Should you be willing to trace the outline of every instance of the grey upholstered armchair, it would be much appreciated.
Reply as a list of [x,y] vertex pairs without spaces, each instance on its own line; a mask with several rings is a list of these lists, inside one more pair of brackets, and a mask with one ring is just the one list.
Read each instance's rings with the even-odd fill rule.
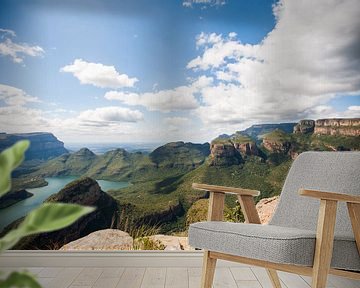
[[[338,275],[360,280],[360,152],[305,152],[298,156],[292,165],[283,187],[278,206],[272,219],[268,225],[259,225],[260,221],[255,208],[253,197],[258,195],[258,191],[237,188],[225,187],[202,184],[193,184],[193,188],[209,191],[210,195],[208,221],[191,224],[189,230],[189,243],[194,247],[204,249],[204,257],[202,283],[203,288],[211,287],[217,259],[234,261],[266,268],[274,288],[281,286],[276,270],[312,276],[312,288],[325,288],[328,274]],[[223,214],[225,193],[237,193],[247,223],[233,223],[221,222]]]

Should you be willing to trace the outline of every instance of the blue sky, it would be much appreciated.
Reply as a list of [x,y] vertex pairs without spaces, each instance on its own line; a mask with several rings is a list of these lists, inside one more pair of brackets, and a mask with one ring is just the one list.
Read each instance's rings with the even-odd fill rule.
[[[180,140],[199,142],[209,141],[219,134],[233,132],[257,123],[273,123],[311,118],[342,117],[360,117],[360,85],[359,68],[353,63],[360,63],[360,56],[351,49],[359,43],[357,12],[359,5],[349,0],[334,8],[335,3],[305,1],[299,4],[283,1],[279,2],[262,0],[242,1],[229,0],[129,1],[33,1],[0,1],[0,130],[8,132],[50,131],[66,142],[164,142]],[[341,31],[342,26],[348,29],[346,38]],[[320,22],[316,11],[322,11]]]

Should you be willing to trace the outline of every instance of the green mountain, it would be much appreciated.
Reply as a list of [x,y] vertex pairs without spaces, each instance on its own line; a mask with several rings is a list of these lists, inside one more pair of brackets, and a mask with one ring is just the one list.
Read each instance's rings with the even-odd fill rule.
[[198,144],[179,142],[172,142],[155,149],[151,154],[143,154],[140,152],[130,153],[123,149],[119,149],[113,150],[101,155],[97,155],[85,147],[74,153],[70,153],[64,154],[41,165],[37,171],[26,176],[33,177],[39,176],[44,177],[66,175],[70,175],[89,176],[98,179],[108,179],[120,181],[128,181],[137,182],[164,178],[173,175],[183,174],[197,167],[203,163],[210,152],[208,143],[202,144]]
[[18,141],[28,139],[31,143],[29,148],[26,152],[26,160],[47,160],[58,156],[68,152],[64,147],[64,143],[58,140],[53,134],[44,132],[38,132],[34,133],[22,133],[14,134],[0,133],[0,152],[14,144]]
[[286,133],[292,133],[294,128],[294,126],[298,123],[281,123],[277,124],[261,124],[253,125],[250,127],[242,131],[240,131],[236,132],[245,135],[247,135],[254,139],[261,139],[263,135],[277,129],[279,129],[285,132]]
[[[194,182],[247,188],[259,190],[262,194],[255,200],[279,195],[285,179],[292,162],[302,152],[312,150],[320,151],[349,150],[360,150],[360,136],[325,135],[293,133],[287,133],[279,129],[262,134],[262,141],[257,143],[251,138],[238,132],[227,138],[221,137],[213,140],[210,146],[210,155],[205,162],[193,170],[181,175],[139,183],[117,191],[111,191],[110,195],[118,201],[122,215],[119,228],[125,229],[125,224],[137,226],[142,224],[161,225],[163,233],[168,233],[187,230],[186,215],[190,208],[200,199],[207,197],[206,193],[194,190],[190,187]],[[226,202],[228,209],[235,205],[234,197],[229,196]],[[203,205],[195,205],[190,213],[198,213],[193,209],[202,209]]]

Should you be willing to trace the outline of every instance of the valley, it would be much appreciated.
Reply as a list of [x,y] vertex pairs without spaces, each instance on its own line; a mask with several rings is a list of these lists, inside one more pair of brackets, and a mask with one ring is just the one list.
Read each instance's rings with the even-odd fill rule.
[[[30,189],[37,185],[42,186],[46,181],[60,177],[71,179],[89,177],[98,181],[102,190],[117,204],[111,213],[111,225],[106,226],[129,232],[139,229],[151,229],[155,226],[159,233],[167,234],[186,235],[188,225],[195,221],[204,220],[204,202],[208,195],[204,192],[196,191],[191,188],[193,182],[248,188],[261,191],[260,196],[256,198],[256,202],[264,198],[279,195],[289,168],[293,160],[301,153],[307,151],[341,151],[360,150],[360,122],[358,118],[349,121],[302,120],[298,123],[289,123],[254,125],[243,131],[238,131],[231,135],[222,134],[210,143],[198,144],[181,142],[172,142],[158,147],[148,154],[138,151],[132,152],[119,148],[100,154],[96,154],[88,148],[82,148],[75,152],[68,152],[42,162],[38,165],[21,167],[15,172],[14,189],[24,189],[34,194],[38,193]],[[226,212],[229,218],[239,218],[233,213],[236,209],[235,197],[227,197],[226,202]],[[105,189],[99,180],[132,183],[126,187],[116,187],[110,190]],[[78,201],[75,195],[63,198],[70,202]],[[35,197],[35,195],[10,207],[14,207]],[[60,186],[51,193],[59,191]]]

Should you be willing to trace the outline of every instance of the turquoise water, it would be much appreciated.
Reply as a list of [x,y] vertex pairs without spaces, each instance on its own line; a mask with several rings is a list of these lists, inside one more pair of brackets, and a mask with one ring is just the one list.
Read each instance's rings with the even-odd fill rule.
[[[40,205],[46,199],[51,195],[59,191],[67,184],[79,178],[75,176],[65,176],[61,177],[50,177],[45,179],[49,185],[42,187],[30,189],[25,189],[35,195],[11,206],[0,210],[0,231],[6,226],[15,220],[26,215],[32,210]],[[129,182],[120,182],[101,180],[96,180],[99,184],[103,191],[108,191],[114,189],[118,189],[123,188],[129,186]]]

